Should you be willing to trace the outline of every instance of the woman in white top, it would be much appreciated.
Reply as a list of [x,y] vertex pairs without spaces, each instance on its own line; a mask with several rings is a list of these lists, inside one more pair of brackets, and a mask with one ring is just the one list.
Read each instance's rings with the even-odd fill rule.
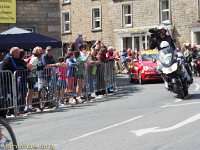
[[[34,74],[31,74],[31,75],[27,82],[28,82],[28,91],[26,97],[26,101],[25,112],[29,112],[36,111],[36,109],[33,109],[32,106],[32,96],[34,92],[34,85],[35,83],[34,78]],[[43,51],[41,47],[38,46],[33,49],[31,58],[29,64],[33,65],[32,66],[32,72],[36,71],[38,63],[39,63],[39,58],[43,53]]]

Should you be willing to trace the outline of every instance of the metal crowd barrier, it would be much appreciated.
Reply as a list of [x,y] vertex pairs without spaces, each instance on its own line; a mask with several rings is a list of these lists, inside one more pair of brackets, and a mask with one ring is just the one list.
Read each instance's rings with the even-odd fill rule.
[[113,61],[110,61],[106,63],[96,64],[83,64],[79,66],[63,68],[49,68],[42,71],[32,70],[20,70],[13,73],[9,71],[0,71],[0,110],[10,110],[14,111],[16,116],[18,111],[23,110],[26,105],[26,98],[28,93],[31,93],[32,101],[32,106],[40,107],[41,104],[56,105],[58,101],[64,99],[68,97],[74,98],[78,96],[85,96],[88,101],[89,95],[95,92],[98,94],[98,92],[105,94],[107,94],[109,89],[112,87],[113,91],[115,88],[115,66]]

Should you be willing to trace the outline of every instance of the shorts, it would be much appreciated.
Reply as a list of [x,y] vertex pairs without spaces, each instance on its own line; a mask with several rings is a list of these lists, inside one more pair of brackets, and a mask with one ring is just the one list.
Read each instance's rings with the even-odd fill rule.
[[65,89],[67,88],[67,85],[66,80],[58,80],[57,83],[58,88]]
[[35,85],[37,79],[34,77],[28,77],[27,79],[27,83],[28,89],[34,89],[34,85]]
[[38,91],[41,91],[42,88],[45,87],[46,80],[42,78],[38,78]]
[[77,74],[76,77],[76,79],[83,79],[85,77],[81,74]]

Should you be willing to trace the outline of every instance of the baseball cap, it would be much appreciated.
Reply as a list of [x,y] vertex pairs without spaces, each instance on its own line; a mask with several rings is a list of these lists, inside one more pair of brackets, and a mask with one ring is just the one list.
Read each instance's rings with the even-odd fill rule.
[[46,51],[51,50],[52,50],[52,47],[51,46],[47,46],[46,49]]

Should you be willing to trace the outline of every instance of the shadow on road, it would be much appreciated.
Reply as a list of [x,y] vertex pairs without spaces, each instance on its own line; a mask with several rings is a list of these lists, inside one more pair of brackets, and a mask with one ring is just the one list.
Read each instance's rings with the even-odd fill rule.
[[[37,119],[41,119],[44,114],[47,114],[56,113],[69,111],[75,109],[86,109],[89,107],[97,105],[99,103],[109,101],[118,100],[122,100],[122,97],[127,97],[134,93],[140,92],[144,89],[143,88],[142,86],[136,86],[138,85],[137,83],[133,84],[129,83],[128,75],[121,75],[116,77],[118,78],[116,79],[117,83],[117,90],[115,93],[111,93],[101,98],[97,98],[89,102],[83,103],[84,104],[79,104],[72,106],[69,105],[63,108],[53,109],[48,109],[44,111],[39,111],[26,115],[16,117],[8,118],[7,117],[7,121],[11,124],[13,123],[17,124],[21,124],[22,122],[23,121],[30,118]],[[38,115],[39,113],[39,117]]]
[[190,96],[185,98],[184,100],[200,100],[200,94],[191,94]]

